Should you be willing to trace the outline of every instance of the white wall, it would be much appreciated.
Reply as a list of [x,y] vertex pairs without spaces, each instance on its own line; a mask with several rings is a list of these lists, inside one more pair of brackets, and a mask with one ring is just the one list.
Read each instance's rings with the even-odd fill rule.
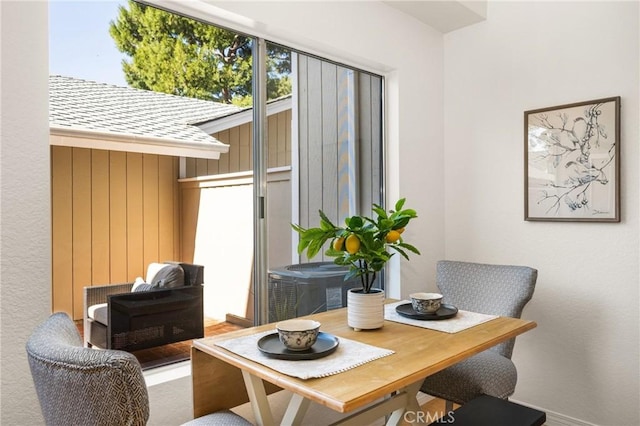
[[[239,19],[235,24],[246,25],[246,30],[257,35],[271,34],[270,40],[287,42],[330,58],[386,74],[387,79],[388,159],[388,198],[393,201],[401,195],[408,198],[410,206],[416,208],[424,219],[406,231],[407,238],[424,240],[425,244],[416,243],[424,254],[402,270],[403,287],[400,291],[399,276],[395,277],[391,295],[397,297],[425,285],[425,277],[433,277],[435,260],[443,256],[443,231],[442,98],[442,35],[395,10],[379,3],[338,2],[296,3],[263,3],[235,2],[227,4],[231,8],[235,7],[256,20]],[[50,216],[47,117],[48,94],[47,6],[45,2],[0,1],[2,32],[1,50],[2,118],[1,162],[2,170],[2,287],[2,389],[2,423],[17,425],[40,424],[41,419],[24,353],[26,333],[50,313]],[[167,418],[190,402],[190,393],[183,389],[185,381],[173,389],[172,405],[158,402],[167,400],[163,385],[150,388],[151,406],[164,408],[167,413],[153,412],[152,419]],[[199,2],[183,2],[173,7],[199,7]],[[404,54],[407,46],[412,47],[412,55]],[[200,17],[210,16],[201,10]]]
[[[540,270],[538,289],[524,316],[537,320],[539,328],[519,338],[514,358],[521,374],[516,398],[576,418],[602,424],[640,425],[638,414],[638,234],[638,3],[489,3],[487,22],[448,34],[443,45],[442,35],[382,4],[363,2],[290,3],[234,2],[226,6],[255,19],[243,21],[249,31],[280,41],[288,41],[335,59],[386,74],[389,200],[405,195],[422,217],[406,234],[424,252],[420,258],[402,264],[402,289],[395,280],[392,296],[406,296],[411,290],[433,285],[435,260],[445,257],[455,259],[528,264]],[[1,122],[2,246],[0,270],[2,351],[1,424],[37,424],[41,422],[24,353],[25,333],[50,312],[50,215],[47,122],[47,33],[46,2],[1,1]],[[526,223],[522,219],[523,110],[613,95],[622,95],[623,220],[621,224]],[[163,419],[190,403],[187,380],[185,386],[171,388],[173,398],[167,398],[165,386],[150,389],[153,408],[152,418]]]
[[47,5],[43,2],[1,1],[0,6],[0,49],[1,55],[0,78],[1,82],[0,97],[0,180],[1,184],[0,203],[0,257],[1,389],[0,424],[17,425],[40,424],[42,420],[28,367],[25,350],[26,334],[51,313],[50,191],[48,130]]
[[[515,398],[573,418],[604,425],[640,425],[639,400],[639,324],[638,129],[639,63],[638,2],[489,2],[487,21],[445,35],[445,120],[446,258],[451,259],[528,265],[539,269],[537,289],[523,316],[538,322],[537,329],[518,338],[514,358],[520,375]],[[523,157],[524,153],[523,114],[526,110],[618,95],[622,97],[621,168],[622,224],[525,222],[523,218]]]

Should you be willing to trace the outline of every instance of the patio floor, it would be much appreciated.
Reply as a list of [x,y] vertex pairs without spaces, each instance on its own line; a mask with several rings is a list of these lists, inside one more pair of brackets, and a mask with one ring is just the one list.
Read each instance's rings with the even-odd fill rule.
[[[143,370],[167,365],[189,359],[190,355],[190,349],[192,340],[185,341],[132,352],[140,362]],[[232,323],[205,318],[205,337],[213,336],[242,328],[242,327]],[[80,320],[75,322],[78,329],[81,335],[83,334],[83,321]]]

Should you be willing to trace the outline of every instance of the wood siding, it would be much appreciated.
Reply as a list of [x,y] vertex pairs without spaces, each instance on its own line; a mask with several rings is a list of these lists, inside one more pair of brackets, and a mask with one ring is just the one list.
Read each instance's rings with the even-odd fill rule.
[[82,319],[82,294],[84,286],[131,282],[138,276],[144,276],[147,264],[155,261],[180,260],[180,190],[177,180],[179,163],[177,158],[155,155],[58,146],[51,146],[52,182],[52,259],[53,311],[65,311],[75,319]]
[[[381,151],[382,147],[382,78],[363,73],[311,57],[298,54],[298,88],[297,99],[299,107],[299,224],[306,228],[318,225],[318,210],[322,209],[334,223],[343,223],[345,217],[355,214],[370,214],[372,203],[381,203],[382,167]],[[321,260],[319,255],[314,261]]]
[[[190,158],[186,159],[186,178],[250,171],[253,169],[252,143],[253,134],[251,122],[238,126],[211,135],[229,146],[229,152],[221,155],[219,160],[198,159]],[[268,143],[267,158],[269,168],[291,166],[291,109],[268,116],[267,121],[267,133]]]

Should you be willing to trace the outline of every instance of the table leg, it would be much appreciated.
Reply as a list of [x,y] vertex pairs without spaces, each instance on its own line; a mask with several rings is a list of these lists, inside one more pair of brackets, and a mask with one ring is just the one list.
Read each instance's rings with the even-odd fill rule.
[[258,377],[254,376],[243,370],[242,373],[252,409],[257,423],[260,426],[275,426],[272,413],[269,404],[263,381]]
[[417,394],[422,385],[423,381],[419,381],[402,389],[397,393],[406,395],[406,405],[393,411],[388,420],[386,425],[397,425],[401,423],[406,412],[414,412],[413,418],[417,418],[417,414],[421,409],[417,400]]
[[398,425],[402,423],[404,419],[404,414],[409,411],[414,411],[416,415],[412,418],[416,418],[420,408],[417,399],[417,394],[423,382],[421,381],[400,389],[396,393],[381,401],[372,405],[361,411],[345,418],[333,424],[335,425],[346,426],[358,426],[371,423],[380,419],[391,413],[386,421],[386,425]]
[[299,395],[294,393],[292,396],[282,421],[282,425],[301,425],[303,419],[310,404],[310,400]]

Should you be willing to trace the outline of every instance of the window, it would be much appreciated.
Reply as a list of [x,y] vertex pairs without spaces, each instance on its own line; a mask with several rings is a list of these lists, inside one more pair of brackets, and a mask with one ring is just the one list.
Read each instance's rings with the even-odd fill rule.
[[[310,259],[298,259],[291,222],[307,226],[317,223],[320,208],[337,222],[354,213],[369,213],[371,204],[383,202],[382,77],[272,43],[265,42],[265,90],[269,93],[265,108],[264,140],[256,141],[252,89],[251,62],[261,40],[133,2],[119,3],[132,13],[148,13],[168,26],[165,34],[154,36],[156,41],[168,38],[175,49],[159,60],[135,62],[135,57],[125,56],[129,85],[100,81],[101,76],[65,75],[60,94],[102,92],[102,98],[114,101],[92,104],[81,98],[73,110],[52,102],[53,274],[53,309],[67,311],[77,319],[82,319],[82,286],[131,281],[144,273],[147,264],[157,261],[176,260],[205,264],[205,313],[222,321],[231,317],[254,321],[254,286],[266,286],[267,269]],[[260,215],[252,190],[257,185],[266,187],[265,211],[267,240],[263,249],[255,250],[255,215]],[[254,174],[257,143],[267,170],[263,183]],[[199,156],[188,150],[199,144],[215,145],[221,152]],[[81,18],[69,22],[55,21],[64,15],[52,11],[51,29],[84,23]],[[178,21],[196,36],[182,37],[188,43],[175,43],[182,36],[170,25]],[[76,8],[105,6],[99,3],[52,3],[52,7]],[[137,143],[145,138],[152,142],[163,137],[183,150],[170,148],[171,144]],[[56,120],[66,127],[72,119],[72,132],[56,134]],[[164,77],[144,80],[144,74],[175,76],[169,85]],[[216,55],[235,64],[225,67],[211,58]],[[117,42],[130,55],[132,47],[125,39]],[[137,97],[148,96],[153,102],[128,103]],[[170,133],[182,126],[187,128],[189,136]],[[110,113],[125,110],[130,122]],[[109,32],[108,26],[79,32]],[[95,44],[87,46],[91,55],[100,51]],[[93,58],[76,53],[88,65]],[[141,69],[143,62],[152,63],[155,68]],[[163,50],[146,45],[147,53]],[[106,13],[84,10],[79,15]],[[206,79],[225,83],[213,87]],[[152,133],[167,124],[162,135]],[[214,36],[210,45],[202,34]],[[109,19],[117,22],[114,8]],[[77,33],[70,43],[80,43]],[[52,49],[52,58],[62,53]],[[73,116],[56,116],[73,111]],[[126,127],[141,122],[140,128]],[[173,64],[174,56],[184,60]],[[257,280],[250,271],[258,270]]]

